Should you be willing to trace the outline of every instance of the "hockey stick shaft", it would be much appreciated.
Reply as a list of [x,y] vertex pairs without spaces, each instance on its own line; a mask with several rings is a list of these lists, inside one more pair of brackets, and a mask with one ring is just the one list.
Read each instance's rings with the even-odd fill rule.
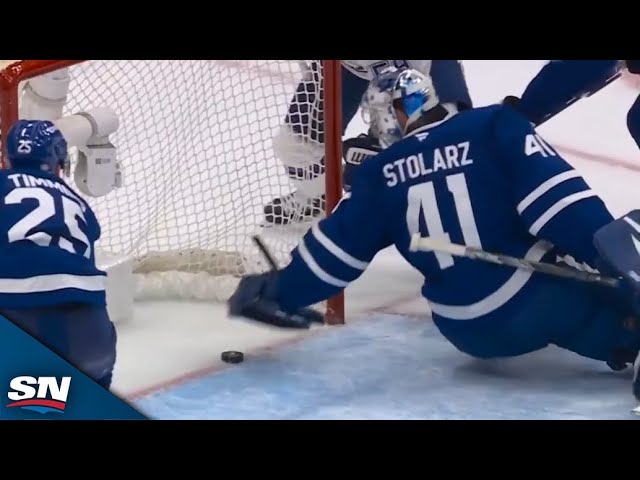
[[274,272],[279,269],[277,263],[274,258],[270,251],[266,245],[258,235],[252,237],[254,242],[268,263],[271,268]]
[[445,242],[428,237],[421,237],[418,233],[412,236],[410,251],[426,251],[447,253],[454,256],[463,257],[500,265],[508,266],[529,271],[533,271],[555,276],[586,282],[599,284],[611,287],[617,287],[620,281],[619,279],[585,271],[581,271],[571,268],[542,262],[532,261],[506,255],[491,253],[478,248]]

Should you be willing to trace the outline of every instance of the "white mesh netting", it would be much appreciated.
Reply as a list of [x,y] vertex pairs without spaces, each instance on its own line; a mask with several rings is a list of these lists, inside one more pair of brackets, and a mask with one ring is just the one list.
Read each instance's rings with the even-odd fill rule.
[[282,165],[273,153],[272,139],[285,117],[300,82],[305,78],[307,95],[295,95],[302,110],[312,115],[302,115],[301,132],[312,142],[323,142],[318,136],[318,112],[321,107],[319,69],[302,68],[300,61],[259,60],[251,61],[188,61],[127,60],[123,61],[87,61],[70,67],[71,84],[64,115],[101,106],[109,106],[119,114],[121,127],[111,140],[117,147],[124,174],[122,187],[102,198],[88,199],[101,223],[103,233],[97,248],[113,254],[130,256],[136,259],[136,273],[146,275],[138,279],[137,298],[171,297],[224,300],[231,292],[239,274],[268,268],[250,237],[260,232],[281,265],[287,261],[291,250],[309,226],[261,228],[264,205],[275,198],[291,193],[292,188]]

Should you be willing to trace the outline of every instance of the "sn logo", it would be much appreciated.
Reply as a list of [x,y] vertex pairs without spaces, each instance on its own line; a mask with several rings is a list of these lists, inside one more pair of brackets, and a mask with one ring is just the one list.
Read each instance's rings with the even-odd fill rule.
[[65,409],[71,381],[71,377],[63,377],[59,380],[55,377],[43,377],[19,376],[12,379],[10,383],[11,391],[8,392],[8,398],[13,401],[5,406],[8,408],[18,408],[35,411],[40,413],[55,412],[62,413]]

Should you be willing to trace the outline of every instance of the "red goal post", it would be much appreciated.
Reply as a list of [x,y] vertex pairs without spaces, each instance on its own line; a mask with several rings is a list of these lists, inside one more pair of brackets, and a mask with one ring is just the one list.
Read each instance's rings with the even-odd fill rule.
[[[321,60],[324,113],[324,138],[325,160],[326,211],[329,215],[342,196],[342,118],[341,95],[341,60]],[[22,60],[1,66],[0,75],[0,132],[7,132],[10,127],[19,117],[19,90],[21,83],[38,76],[68,67],[72,74],[72,82],[74,68],[82,67],[82,64],[108,61],[90,60]],[[341,294],[327,301],[326,320],[328,324],[341,324],[345,321],[344,298]],[[261,85],[262,90],[254,94],[259,96],[260,102],[284,104],[289,100],[280,91],[277,85]],[[197,82],[199,77],[186,73],[173,88],[189,90],[188,81]],[[85,78],[81,98],[91,100],[92,92],[97,92],[93,82]],[[108,102],[110,98],[125,93],[117,89],[110,88],[101,93],[101,100]],[[1,146],[2,166],[6,165],[6,149],[3,141]],[[269,74],[276,78],[282,68],[272,68]],[[284,64],[289,61],[252,61],[256,62],[272,62],[274,66]],[[170,61],[147,61],[153,70],[155,64]],[[200,61],[172,61],[192,64],[196,62],[212,62],[205,60]],[[125,63],[134,61],[122,60],[123,72]],[[193,90],[197,90],[201,85],[194,85]],[[224,140],[214,138],[213,142]],[[250,73],[254,70],[249,69],[244,71]],[[140,90],[144,90],[144,85],[140,85]],[[94,80],[100,80],[97,75]],[[159,69],[156,75],[161,74]],[[117,138],[114,142],[117,147]]]

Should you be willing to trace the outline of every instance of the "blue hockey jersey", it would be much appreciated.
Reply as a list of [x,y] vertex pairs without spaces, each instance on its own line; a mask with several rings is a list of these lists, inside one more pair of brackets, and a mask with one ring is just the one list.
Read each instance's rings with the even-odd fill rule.
[[106,274],[96,267],[94,245],[100,235],[100,228],[94,214],[87,203],[61,179],[49,173],[30,170],[0,170],[0,308],[16,309],[58,305],[68,303],[84,303],[105,306],[105,292]]
[[350,193],[345,196],[333,213],[310,230],[292,253],[292,260],[279,276],[277,288],[279,304],[288,311],[331,297],[361,275],[378,251],[394,244],[402,256],[425,277],[422,293],[429,302],[437,325],[442,329],[465,320],[495,321],[512,314],[522,296],[535,296],[537,285],[550,279],[543,275],[434,252],[410,252],[409,247],[412,234],[418,233],[535,261],[555,261],[556,256],[570,255],[578,262],[593,263],[597,255],[592,243],[594,232],[613,219],[603,202],[574,169],[535,132],[528,121],[509,106],[491,106],[461,112],[443,123],[417,129],[402,140],[363,164],[357,174]]

